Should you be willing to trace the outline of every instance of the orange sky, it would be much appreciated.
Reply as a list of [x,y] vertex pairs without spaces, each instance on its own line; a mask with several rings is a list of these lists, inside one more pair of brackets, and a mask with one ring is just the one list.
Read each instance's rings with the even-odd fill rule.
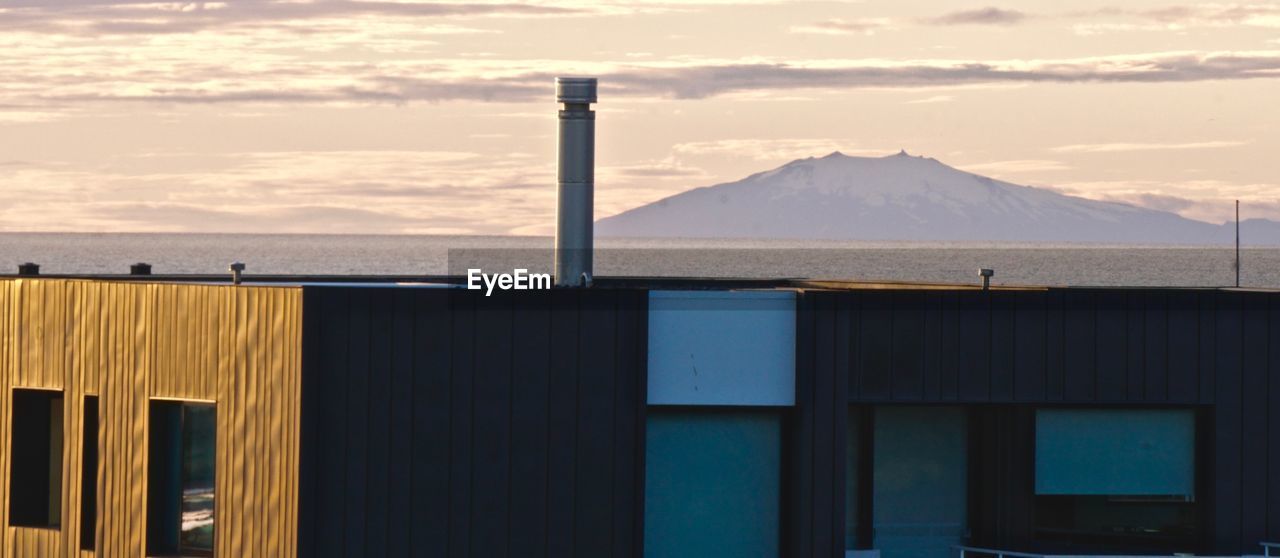
[[554,218],[554,75],[600,75],[597,216],[607,215],[690,188],[729,181],[808,155],[913,153],[1005,180],[1176,211],[1189,217],[1223,222],[1231,215],[1231,199],[1242,198],[1245,217],[1280,216],[1280,3],[1199,4],[1149,0],[1012,1],[995,4],[912,0],[844,2],[634,2],[545,1],[524,3],[318,0],[300,1],[153,2],[134,0],[6,0],[0,3],[0,230],[548,234]]

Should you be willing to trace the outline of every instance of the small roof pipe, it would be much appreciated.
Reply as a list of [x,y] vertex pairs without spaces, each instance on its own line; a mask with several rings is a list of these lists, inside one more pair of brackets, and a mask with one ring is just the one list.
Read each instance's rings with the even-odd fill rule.
[[232,274],[232,281],[234,285],[240,285],[242,281],[242,274],[246,267],[245,263],[239,262],[235,262],[229,265],[229,270]]
[[994,269],[982,268],[978,271],[982,279],[982,290],[987,291],[990,287],[990,280],[994,273]]
[[558,165],[558,194],[554,265],[555,285],[561,287],[590,286],[592,271],[593,237],[594,164],[595,114],[589,106],[597,101],[597,78],[559,77],[555,81],[557,102],[564,104],[559,112]]

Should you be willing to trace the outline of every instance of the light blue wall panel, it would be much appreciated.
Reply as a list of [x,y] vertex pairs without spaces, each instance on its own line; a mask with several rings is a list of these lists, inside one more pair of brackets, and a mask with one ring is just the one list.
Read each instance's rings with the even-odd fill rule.
[[1041,409],[1036,414],[1036,494],[1048,495],[1133,495],[1194,496],[1195,419],[1193,411],[1187,410]]
[[795,399],[795,294],[790,292],[764,291],[653,291],[650,295],[648,374],[648,403],[656,405],[736,405],[791,406]]
[[650,409],[646,427],[644,552],[645,558],[776,558],[780,556],[781,492],[781,418],[776,410],[731,410],[699,411]]

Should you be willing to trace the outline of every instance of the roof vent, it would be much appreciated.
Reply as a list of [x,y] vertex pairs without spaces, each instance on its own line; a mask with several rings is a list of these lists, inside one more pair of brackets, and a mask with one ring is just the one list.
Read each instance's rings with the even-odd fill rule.
[[595,115],[589,105],[597,101],[597,78],[575,77],[561,77],[556,79],[556,98],[563,106],[559,112],[558,169],[558,193],[554,264],[555,285],[560,287],[589,286],[592,267],[593,245],[594,147]]

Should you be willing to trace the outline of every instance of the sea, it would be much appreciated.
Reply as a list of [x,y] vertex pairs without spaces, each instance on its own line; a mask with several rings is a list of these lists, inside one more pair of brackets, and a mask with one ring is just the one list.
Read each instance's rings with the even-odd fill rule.
[[[995,285],[1224,287],[1236,285],[1234,246],[1157,246],[993,243],[881,242],[810,240],[604,238],[596,240],[595,276],[642,276],[740,278],[790,278],[964,284],[979,283],[978,268],[993,268]],[[246,274],[298,274],[417,275],[462,274],[475,267],[489,274],[521,268],[543,273],[551,268],[551,237],[514,236],[310,235],[119,233],[0,233],[0,271],[13,274],[24,261],[38,263],[45,274],[124,274],[136,262],[150,263],[155,274],[225,274],[231,261],[246,263]],[[1280,289],[1280,247],[1245,246],[1240,250],[1240,286]]]

